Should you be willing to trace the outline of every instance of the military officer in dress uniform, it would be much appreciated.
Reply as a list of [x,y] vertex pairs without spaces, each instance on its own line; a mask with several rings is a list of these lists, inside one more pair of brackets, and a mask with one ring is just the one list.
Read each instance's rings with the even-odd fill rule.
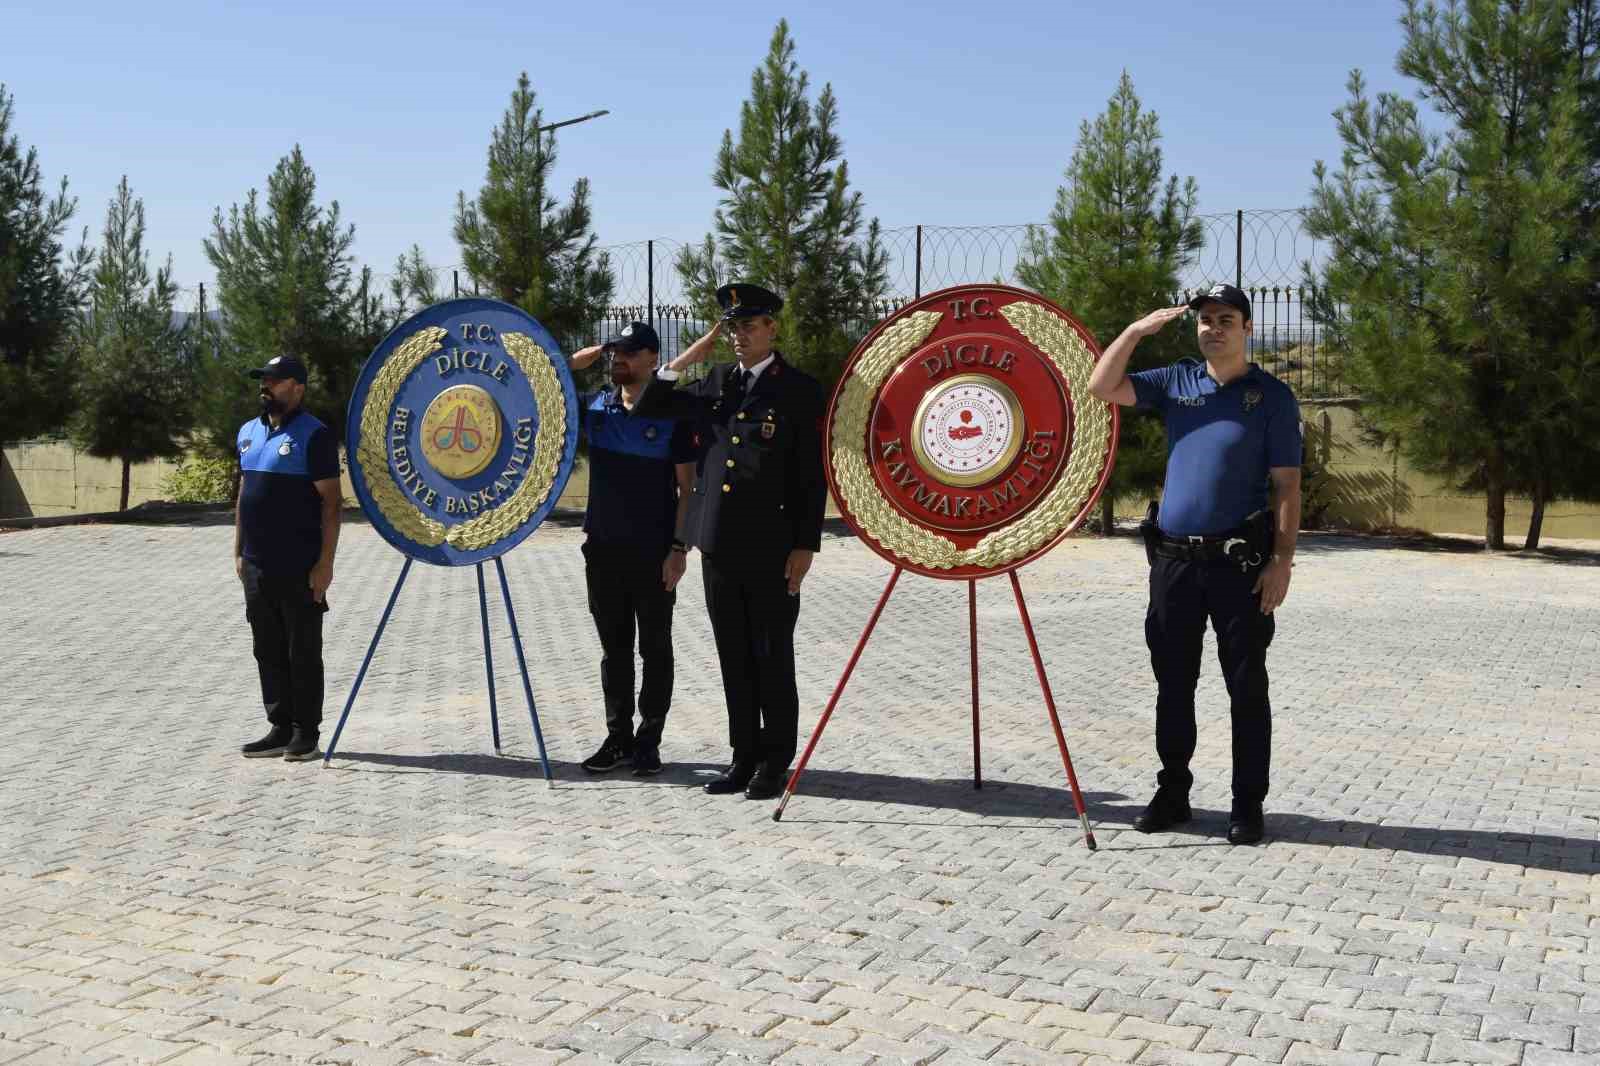
[[728,709],[731,764],[704,788],[710,794],[742,793],[752,800],[780,796],[797,744],[798,705],[793,641],[802,585],[819,545],[826,493],[820,434],[825,402],[820,382],[790,365],[773,347],[782,299],[760,286],[736,282],[716,290],[722,320],[673,364],[706,357],[724,331],[731,333],[737,362],[713,366],[702,380],[681,384],[674,369],[658,371],[635,406],[635,414],[667,413],[696,421],[702,442],[686,518],[685,541],[701,550],[705,597],[716,644]]

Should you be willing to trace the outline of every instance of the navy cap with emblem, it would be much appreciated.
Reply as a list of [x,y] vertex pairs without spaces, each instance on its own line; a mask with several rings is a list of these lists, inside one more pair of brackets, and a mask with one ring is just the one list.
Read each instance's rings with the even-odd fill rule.
[[304,385],[309,377],[305,365],[298,357],[290,355],[279,355],[270,360],[263,366],[249,371],[248,376],[252,378],[267,378],[279,380],[292,379]]
[[722,321],[729,321],[740,318],[775,315],[783,306],[783,299],[769,290],[758,285],[740,282],[726,285],[716,290],[716,298],[723,312]]
[[1205,302],[1219,302],[1239,310],[1247,320],[1252,318],[1251,302],[1246,294],[1239,288],[1226,284],[1217,284],[1203,292],[1198,293],[1189,300],[1187,306],[1192,310],[1198,310]]
[[645,322],[633,321],[626,326],[602,346],[607,349],[628,353],[646,350],[654,352],[660,352],[660,342],[657,332]]

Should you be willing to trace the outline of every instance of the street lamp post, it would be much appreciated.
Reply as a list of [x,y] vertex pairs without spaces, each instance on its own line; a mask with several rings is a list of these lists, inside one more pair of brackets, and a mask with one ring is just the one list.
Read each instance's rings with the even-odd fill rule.
[[[536,171],[542,167],[542,154],[543,134],[556,129],[577,124],[610,114],[609,109],[601,109],[574,118],[536,127],[535,147],[536,153],[535,163]],[[535,209],[535,254],[542,258],[541,240],[542,236],[543,191],[544,183],[541,176],[540,187],[540,200]]]
[[599,110],[574,118],[538,127],[538,132],[543,133],[559,128],[572,125],[610,114],[608,110]]

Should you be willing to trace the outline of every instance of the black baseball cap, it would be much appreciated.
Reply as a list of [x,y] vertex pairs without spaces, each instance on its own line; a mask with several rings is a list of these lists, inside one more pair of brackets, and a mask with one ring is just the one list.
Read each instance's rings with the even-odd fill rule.
[[722,321],[729,321],[740,318],[775,315],[783,306],[783,299],[769,290],[758,285],[740,282],[725,285],[716,290],[716,298],[723,312]]
[[636,321],[630,323],[603,345],[603,347],[626,353],[648,350],[654,352],[660,352],[660,342],[656,331],[647,323]]
[[259,368],[250,370],[247,375],[253,378],[292,379],[302,384],[307,383],[308,373],[305,364],[297,357],[290,355],[278,355]]
[[1202,292],[1198,293],[1189,300],[1187,306],[1192,310],[1198,310],[1205,302],[1220,302],[1241,312],[1247,320],[1252,318],[1251,302],[1245,292],[1234,286],[1226,284],[1217,284]]

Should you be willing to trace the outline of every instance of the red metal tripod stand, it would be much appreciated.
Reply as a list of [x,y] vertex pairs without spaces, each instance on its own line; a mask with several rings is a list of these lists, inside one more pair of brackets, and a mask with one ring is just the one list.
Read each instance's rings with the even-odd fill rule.
[[[1097,847],[1077,778],[1075,773],[1027,608],[1015,569],[1008,574],[1068,781],[1087,847],[1093,852]],[[805,749],[789,778],[784,794],[772,815],[774,821],[780,820],[815,749],[823,732],[904,568],[896,566],[872,613]],[[979,694],[975,579],[968,579],[970,661],[972,689],[972,718],[975,788],[981,788]]]

